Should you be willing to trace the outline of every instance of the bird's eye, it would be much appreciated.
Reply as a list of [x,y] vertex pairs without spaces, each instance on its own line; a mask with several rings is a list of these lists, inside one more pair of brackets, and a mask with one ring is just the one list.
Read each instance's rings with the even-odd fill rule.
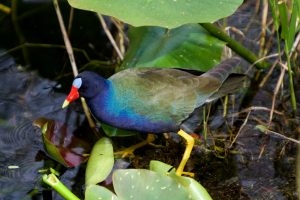
[[85,91],[86,89],[87,91],[87,86],[83,85],[82,87],[81,85],[81,89]]

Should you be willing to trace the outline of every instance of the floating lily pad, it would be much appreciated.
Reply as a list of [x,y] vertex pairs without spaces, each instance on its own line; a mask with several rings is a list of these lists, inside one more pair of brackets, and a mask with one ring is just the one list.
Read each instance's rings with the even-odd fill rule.
[[118,198],[126,200],[132,199],[133,200],[151,200],[155,199],[166,200],[170,199],[175,200],[189,199],[189,195],[187,191],[179,184],[175,180],[168,176],[148,170],[142,169],[127,169],[125,170],[115,170],[113,177],[113,181],[114,189],[118,197]]
[[[175,168],[170,165],[167,164],[159,161],[153,160],[151,160],[150,165],[150,170],[166,175],[166,173],[176,181],[179,183],[189,192],[191,199],[206,200],[210,200],[212,199],[204,187],[199,183],[193,179],[188,177],[178,176],[175,173]],[[171,171],[169,170],[172,169]]]
[[85,200],[118,200],[117,196],[109,190],[104,187],[96,185],[88,185],[85,192]]
[[164,174],[169,173],[175,173],[175,168],[172,166],[167,164],[160,161],[155,160],[151,160],[150,163],[149,168],[152,172],[153,171]]
[[169,28],[173,28],[189,23],[212,22],[230,15],[234,12],[243,1],[241,0],[168,0],[132,0],[128,1],[120,0],[67,0],[72,6],[81,9],[88,10],[107,15],[112,16],[121,20],[134,26],[159,26]]

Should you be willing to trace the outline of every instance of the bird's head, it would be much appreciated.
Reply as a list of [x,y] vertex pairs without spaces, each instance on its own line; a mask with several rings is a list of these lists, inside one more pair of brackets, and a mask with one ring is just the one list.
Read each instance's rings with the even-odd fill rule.
[[62,109],[66,107],[72,102],[80,97],[83,97],[87,99],[92,98],[98,94],[100,94],[101,90],[105,87],[106,83],[107,80],[103,78],[97,74],[93,72],[87,71],[81,73],[77,76],[75,78],[73,81],[70,93],[69,94],[65,100],[62,106]]

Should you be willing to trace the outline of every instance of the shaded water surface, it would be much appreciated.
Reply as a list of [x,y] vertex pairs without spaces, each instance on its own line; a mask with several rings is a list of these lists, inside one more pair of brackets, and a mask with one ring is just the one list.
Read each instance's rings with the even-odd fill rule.
[[0,186],[1,190],[0,195],[0,199],[21,199],[34,190],[41,191],[41,179],[42,173],[38,171],[50,166],[55,167],[54,162],[49,159],[44,152],[44,148],[40,129],[35,128],[32,124],[33,120],[40,117],[46,117],[60,121],[67,121],[75,127],[77,127],[78,122],[82,121],[83,117],[81,113],[65,111],[61,109],[61,104],[65,98],[64,94],[53,92],[53,88],[56,83],[39,77],[37,73],[33,72],[25,72],[17,68],[12,59],[6,56],[1,58],[0,65],[0,83],[1,87],[0,98],[0,161]]

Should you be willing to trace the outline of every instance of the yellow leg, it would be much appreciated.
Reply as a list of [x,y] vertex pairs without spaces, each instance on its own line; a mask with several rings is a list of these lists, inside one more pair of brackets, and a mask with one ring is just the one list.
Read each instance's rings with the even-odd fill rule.
[[176,171],[176,175],[180,176],[184,173],[183,171],[186,164],[189,158],[194,145],[194,138],[182,130],[180,130],[177,134],[184,138],[186,141],[187,142],[185,151],[181,161]]
[[143,141],[137,144],[131,146],[125,149],[114,153],[116,155],[121,155],[122,158],[124,158],[131,155],[134,155],[134,151],[137,149],[142,147],[153,142],[155,139],[155,138],[154,134],[148,134],[146,140]]

